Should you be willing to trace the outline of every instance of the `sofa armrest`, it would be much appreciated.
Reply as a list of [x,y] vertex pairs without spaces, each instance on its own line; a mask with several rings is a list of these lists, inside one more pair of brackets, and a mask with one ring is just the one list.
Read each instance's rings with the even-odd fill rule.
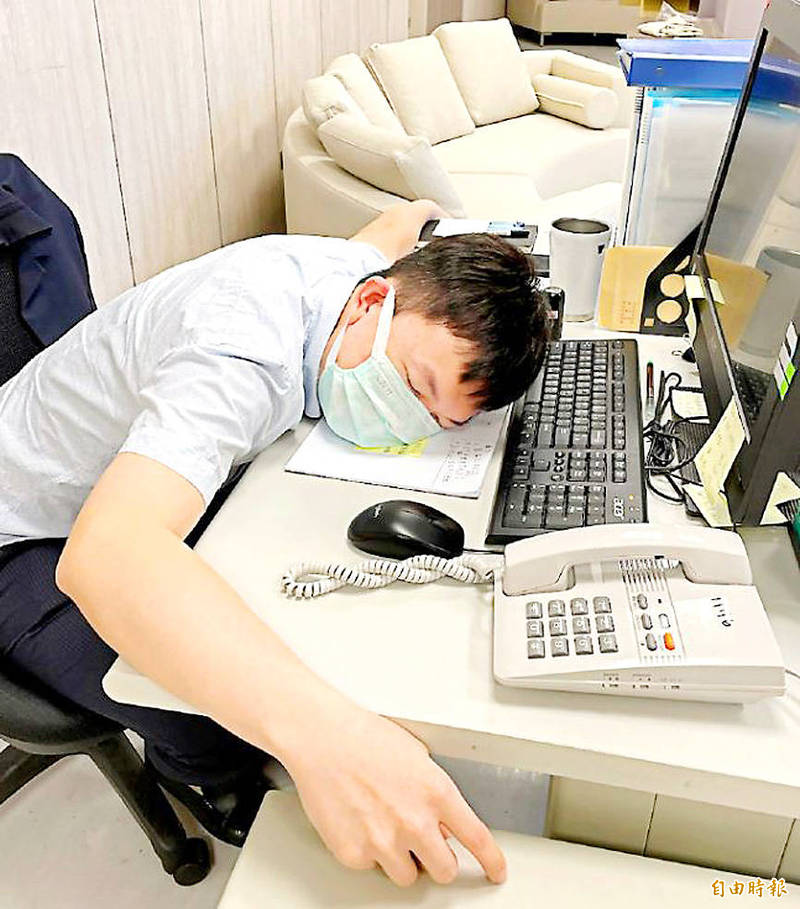
[[617,115],[611,127],[623,127],[631,125],[635,90],[629,87],[619,67],[597,61],[569,51],[557,50],[550,52],[552,56],[550,75],[611,89],[617,96],[619,104]]
[[537,75],[551,75],[551,71],[552,63],[559,51],[555,50],[540,50],[533,49],[522,51],[522,59],[526,66],[531,81]]

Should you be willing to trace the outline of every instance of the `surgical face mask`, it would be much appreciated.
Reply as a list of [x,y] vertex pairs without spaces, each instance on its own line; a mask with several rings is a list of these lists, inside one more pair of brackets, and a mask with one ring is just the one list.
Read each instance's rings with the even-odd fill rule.
[[338,435],[362,447],[386,446],[410,443],[438,432],[441,428],[406,384],[386,354],[388,337],[395,306],[395,289],[391,287],[381,307],[376,334],[369,358],[357,366],[343,369],[335,362],[347,326],[342,327],[330,350],[325,368],[319,380],[318,395],[322,411],[331,429]]

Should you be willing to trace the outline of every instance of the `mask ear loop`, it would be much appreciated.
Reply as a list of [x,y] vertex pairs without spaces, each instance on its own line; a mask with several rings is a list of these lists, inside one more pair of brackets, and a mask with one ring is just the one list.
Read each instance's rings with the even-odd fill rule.
[[372,348],[371,355],[384,355],[386,350],[392,320],[395,310],[395,290],[391,285],[382,304],[375,336]]

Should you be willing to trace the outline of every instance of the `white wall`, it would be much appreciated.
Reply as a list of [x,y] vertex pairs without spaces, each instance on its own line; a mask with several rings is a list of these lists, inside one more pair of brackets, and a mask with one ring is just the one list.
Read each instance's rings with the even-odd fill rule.
[[0,151],[16,153],[73,209],[83,232],[95,298],[101,303],[166,267],[244,237],[284,229],[279,146],[286,118],[299,103],[301,84],[339,53],[364,50],[368,44],[406,38],[409,0],[45,0],[0,0],[0,58],[3,70],[0,92]]
[[714,7],[714,15],[722,35],[731,38],[750,38],[755,35],[766,5],[765,0],[715,0]]

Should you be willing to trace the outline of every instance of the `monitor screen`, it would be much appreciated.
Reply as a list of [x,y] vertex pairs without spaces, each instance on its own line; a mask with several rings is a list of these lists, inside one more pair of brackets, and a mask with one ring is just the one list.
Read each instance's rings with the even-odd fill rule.
[[763,47],[738,130],[704,245],[706,274],[718,282],[722,302],[717,300],[716,312],[730,360],[736,392],[750,431],[757,422],[770,383],[774,383],[778,358],[800,300],[800,46],[792,47],[767,31],[762,36]]

